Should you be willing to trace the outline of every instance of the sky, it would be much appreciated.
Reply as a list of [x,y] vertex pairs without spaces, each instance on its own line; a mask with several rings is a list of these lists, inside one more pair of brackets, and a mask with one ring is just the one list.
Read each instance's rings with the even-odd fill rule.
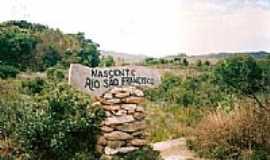
[[144,54],[150,56],[158,57],[180,53],[193,54],[204,54],[216,52],[224,52],[263,51],[270,51],[270,0],[0,0],[0,22],[8,20],[26,20],[31,22],[42,23],[54,28],[58,28],[67,33],[85,32],[86,36],[101,45],[100,50],[109,50],[134,54]]

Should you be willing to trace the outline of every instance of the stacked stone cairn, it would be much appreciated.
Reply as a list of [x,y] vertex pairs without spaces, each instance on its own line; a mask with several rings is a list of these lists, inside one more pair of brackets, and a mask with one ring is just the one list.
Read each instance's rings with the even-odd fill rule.
[[97,151],[101,153],[103,158],[101,159],[111,159],[113,155],[121,154],[125,154],[136,150],[144,146],[146,142],[144,132],[145,126],[145,122],[144,120],[145,116],[144,109],[142,105],[144,100],[144,96],[143,91],[135,87],[125,87],[121,88],[114,88],[103,94],[100,98],[98,103],[105,110],[106,116],[105,120],[101,123],[101,134],[98,139],[97,144]]

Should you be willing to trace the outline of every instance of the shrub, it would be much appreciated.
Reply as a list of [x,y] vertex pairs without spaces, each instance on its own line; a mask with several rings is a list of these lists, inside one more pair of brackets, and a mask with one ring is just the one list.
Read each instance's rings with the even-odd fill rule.
[[30,158],[28,159],[37,159],[48,160],[53,159],[62,160],[75,159],[87,154],[88,160],[95,159],[96,155],[95,152],[96,136],[99,132],[99,124],[102,120],[104,116],[103,111],[99,108],[94,107],[90,105],[90,98],[79,93],[71,88],[67,85],[60,84],[60,85],[52,87],[48,89],[48,94],[40,97],[37,97],[38,103],[34,103],[29,106],[28,109],[21,119],[20,123],[17,124],[16,135],[19,143],[24,149],[26,153]]
[[270,118],[269,113],[267,113],[255,110],[253,106],[249,105],[244,107],[236,109],[230,113],[221,112],[217,112],[211,113],[203,119],[198,125],[194,132],[196,138],[193,142],[193,149],[197,150],[200,154],[209,158],[220,159],[240,159],[246,156],[246,151],[250,151],[253,157],[265,157],[266,152],[270,156],[270,131]]
[[215,70],[215,74],[217,81],[220,86],[224,86],[226,88],[230,88],[234,93],[238,93],[245,96],[253,98],[257,102],[260,107],[266,108],[266,106],[262,103],[257,94],[258,93],[264,89],[264,83],[263,70],[258,64],[255,59],[249,56],[243,56],[239,55],[241,56],[235,56],[227,59],[219,65],[217,66]]
[[0,78],[5,79],[9,77],[11,77],[15,78],[16,76],[19,72],[20,71],[16,68],[12,66],[6,65],[1,65],[0,63]]
[[41,92],[46,86],[46,82],[45,80],[40,78],[37,78],[33,80],[27,80],[22,82],[22,86],[24,93],[29,94],[27,95],[32,95],[41,93]]
[[127,154],[128,155],[122,156],[118,156],[113,158],[113,160],[162,160],[162,159],[158,151],[154,151],[150,146],[147,146],[143,148]]
[[48,69],[47,70],[47,78],[50,80],[58,81],[62,81],[65,77],[65,70],[57,68],[50,68]]

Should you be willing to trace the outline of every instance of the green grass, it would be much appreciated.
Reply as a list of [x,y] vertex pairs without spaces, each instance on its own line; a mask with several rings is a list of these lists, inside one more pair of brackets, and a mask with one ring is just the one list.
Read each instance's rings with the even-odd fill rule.
[[185,108],[178,105],[162,103],[156,103],[148,101],[145,104],[146,111],[147,115],[146,119],[147,127],[146,132],[148,139],[149,142],[157,142],[184,136],[190,136],[196,123],[199,121],[206,111],[206,109],[189,107],[190,108]]

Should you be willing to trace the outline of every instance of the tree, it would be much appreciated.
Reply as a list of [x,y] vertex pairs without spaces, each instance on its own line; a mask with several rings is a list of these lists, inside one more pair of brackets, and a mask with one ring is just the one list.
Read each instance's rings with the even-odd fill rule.
[[79,54],[80,59],[80,63],[84,65],[86,65],[90,67],[97,67],[99,65],[100,61],[99,57],[100,55],[100,54],[97,50],[96,46],[94,45],[88,45],[86,46],[82,49],[81,50]]
[[198,61],[197,59],[196,65],[199,67],[203,66],[202,65],[202,61],[199,59]]
[[233,91],[249,97],[255,99],[259,106],[265,108],[265,107],[259,99],[257,95],[257,93],[261,91],[264,87],[262,84],[263,84],[263,74],[262,70],[257,63],[255,59],[249,56],[239,55],[240,56],[235,56],[227,59],[216,67],[215,71],[215,75],[217,80],[220,85],[230,88]]
[[207,66],[210,66],[210,62],[211,61],[207,60],[203,63]]
[[186,66],[190,65],[189,64],[189,63],[185,57],[183,60],[183,64]]
[[110,67],[110,66],[114,66],[115,64],[115,62],[112,56],[110,55],[108,56],[103,56],[101,59],[101,66]]
[[0,27],[0,61],[4,62],[5,64],[14,66],[21,69],[25,69],[27,66],[31,65],[31,57],[33,56],[35,47],[36,47],[37,41],[36,37],[35,37],[29,33],[19,29],[16,27],[4,28],[6,27]]

